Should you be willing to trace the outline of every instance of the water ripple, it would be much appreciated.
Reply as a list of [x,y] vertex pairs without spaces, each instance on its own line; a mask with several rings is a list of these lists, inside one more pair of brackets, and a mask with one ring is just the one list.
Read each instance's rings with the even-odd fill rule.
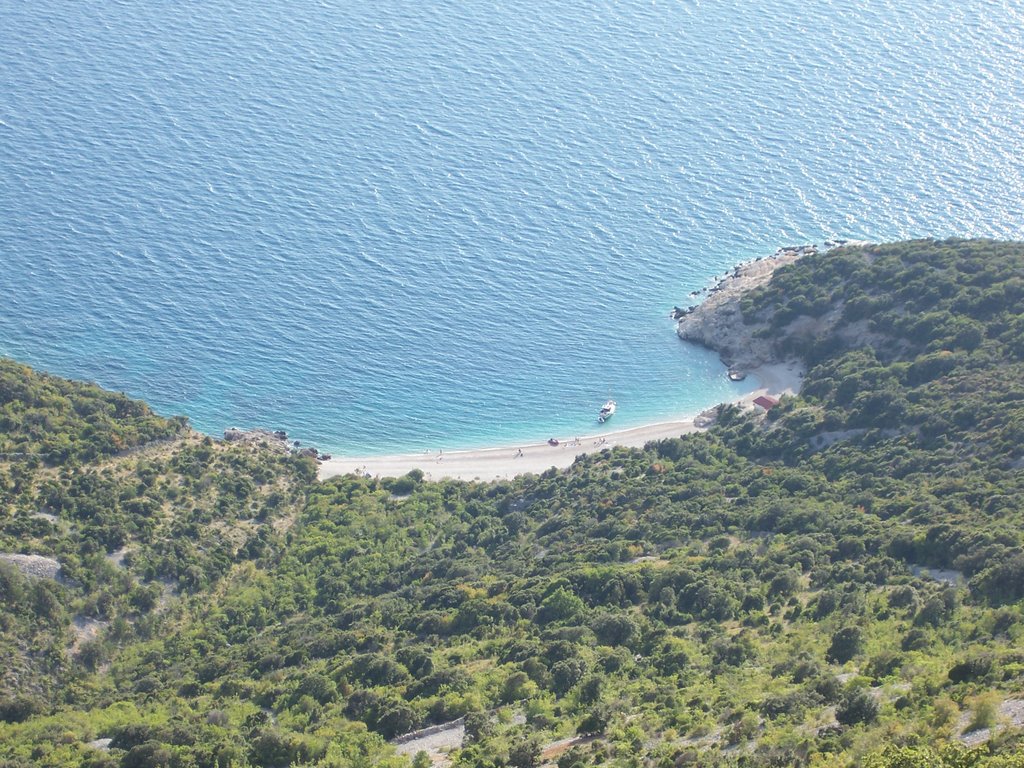
[[713,356],[684,347],[673,337],[666,311],[740,259],[766,254],[780,243],[841,235],[885,239],[931,235],[1023,236],[1024,9],[1005,0],[930,3],[808,4],[790,0],[715,3],[464,3],[443,9],[395,0],[338,7],[304,0],[240,7],[217,0],[178,7],[119,0],[89,5],[6,4],[0,11],[0,63],[7,86],[0,95],[0,262],[0,352],[148,398],[164,412],[187,412],[202,429],[217,431],[232,423],[276,425],[335,449],[386,450],[474,444],[585,429],[610,388],[620,401],[623,424],[662,417],[734,395]]

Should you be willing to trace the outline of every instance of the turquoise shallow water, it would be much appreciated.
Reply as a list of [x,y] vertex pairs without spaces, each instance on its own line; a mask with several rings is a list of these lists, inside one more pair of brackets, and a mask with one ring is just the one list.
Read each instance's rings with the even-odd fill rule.
[[1010,2],[639,2],[316,2],[268,0],[250,8],[221,0],[180,4],[122,1],[102,3],[4,3],[0,9],[0,352],[64,375],[86,378],[146,399],[164,413],[187,413],[198,428],[216,433],[232,424],[273,426],[335,451],[378,452],[471,446],[587,431],[609,391],[619,400],[618,427],[694,411],[735,394],[714,356],[679,343],[666,313],[735,262],[790,244],[841,236],[880,240],[921,236],[1024,237],[1024,49],[1024,13]]

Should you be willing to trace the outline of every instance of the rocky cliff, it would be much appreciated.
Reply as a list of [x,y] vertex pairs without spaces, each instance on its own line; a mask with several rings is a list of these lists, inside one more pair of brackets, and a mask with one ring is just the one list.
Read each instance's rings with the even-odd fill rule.
[[745,372],[773,363],[786,362],[778,359],[773,339],[758,336],[761,324],[748,325],[744,323],[740,305],[742,296],[747,292],[768,283],[776,269],[792,263],[803,255],[817,252],[815,246],[803,246],[796,248],[781,249],[774,256],[740,264],[722,278],[709,290],[703,302],[679,314],[677,333],[682,339],[700,344],[718,352],[724,364],[734,371]]

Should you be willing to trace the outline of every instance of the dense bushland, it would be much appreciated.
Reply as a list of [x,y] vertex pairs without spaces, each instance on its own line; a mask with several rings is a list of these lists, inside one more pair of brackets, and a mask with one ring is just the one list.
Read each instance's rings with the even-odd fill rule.
[[[558,766],[720,765],[1019,766],[1024,764],[1012,703],[1024,698],[1024,362],[1024,245],[981,241],[917,242],[836,250],[781,269],[767,288],[746,298],[744,315],[810,364],[802,393],[762,416],[722,407],[714,430],[633,450],[615,449],[581,458],[568,470],[490,484],[348,477],[315,483],[311,462],[246,446],[228,447],[194,436],[152,453],[51,467],[13,459],[0,466],[0,540],[5,550],[54,555],[66,571],[63,583],[28,579],[0,562],[1,642],[15,664],[0,693],[0,761],[18,765],[337,766],[408,764],[385,741],[415,728],[465,717],[466,741],[451,756],[457,766],[536,766],[546,745],[567,739]],[[93,621],[95,637],[73,641],[71,618]],[[40,377],[19,366],[10,366],[31,390]],[[86,745],[102,737],[114,739],[105,752]]]
[[0,459],[27,461],[30,467],[40,463],[53,466],[94,460],[154,441],[173,437],[183,431],[187,420],[179,417],[168,420],[155,415],[146,404],[121,394],[106,391],[94,385],[71,381],[31,371],[28,367],[0,357]]

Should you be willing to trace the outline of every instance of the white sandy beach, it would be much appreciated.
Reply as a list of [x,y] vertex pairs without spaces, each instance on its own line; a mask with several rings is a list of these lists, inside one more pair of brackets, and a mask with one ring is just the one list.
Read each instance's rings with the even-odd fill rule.
[[[575,436],[555,436],[561,443],[557,446],[547,445],[546,437],[530,442],[491,448],[449,451],[442,447],[440,452],[364,457],[336,456],[322,463],[319,474],[321,479],[353,473],[384,477],[399,477],[414,469],[421,469],[429,480],[452,479],[485,481],[510,478],[525,473],[540,473],[552,467],[563,468],[570,466],[578,455],[617,446],[640,447],[650,441],[675,437],[699,430],[693,415],[674,420],[616,431],[597,432],[580,438],[579,444],[575,444]],[[746,407],[754,408],[753,399],[765,394],[777,397],[798,392],[804,372],[797,364],[773,364],[748,371],[748,375],[756,378],[760,387],[736,402]]]

